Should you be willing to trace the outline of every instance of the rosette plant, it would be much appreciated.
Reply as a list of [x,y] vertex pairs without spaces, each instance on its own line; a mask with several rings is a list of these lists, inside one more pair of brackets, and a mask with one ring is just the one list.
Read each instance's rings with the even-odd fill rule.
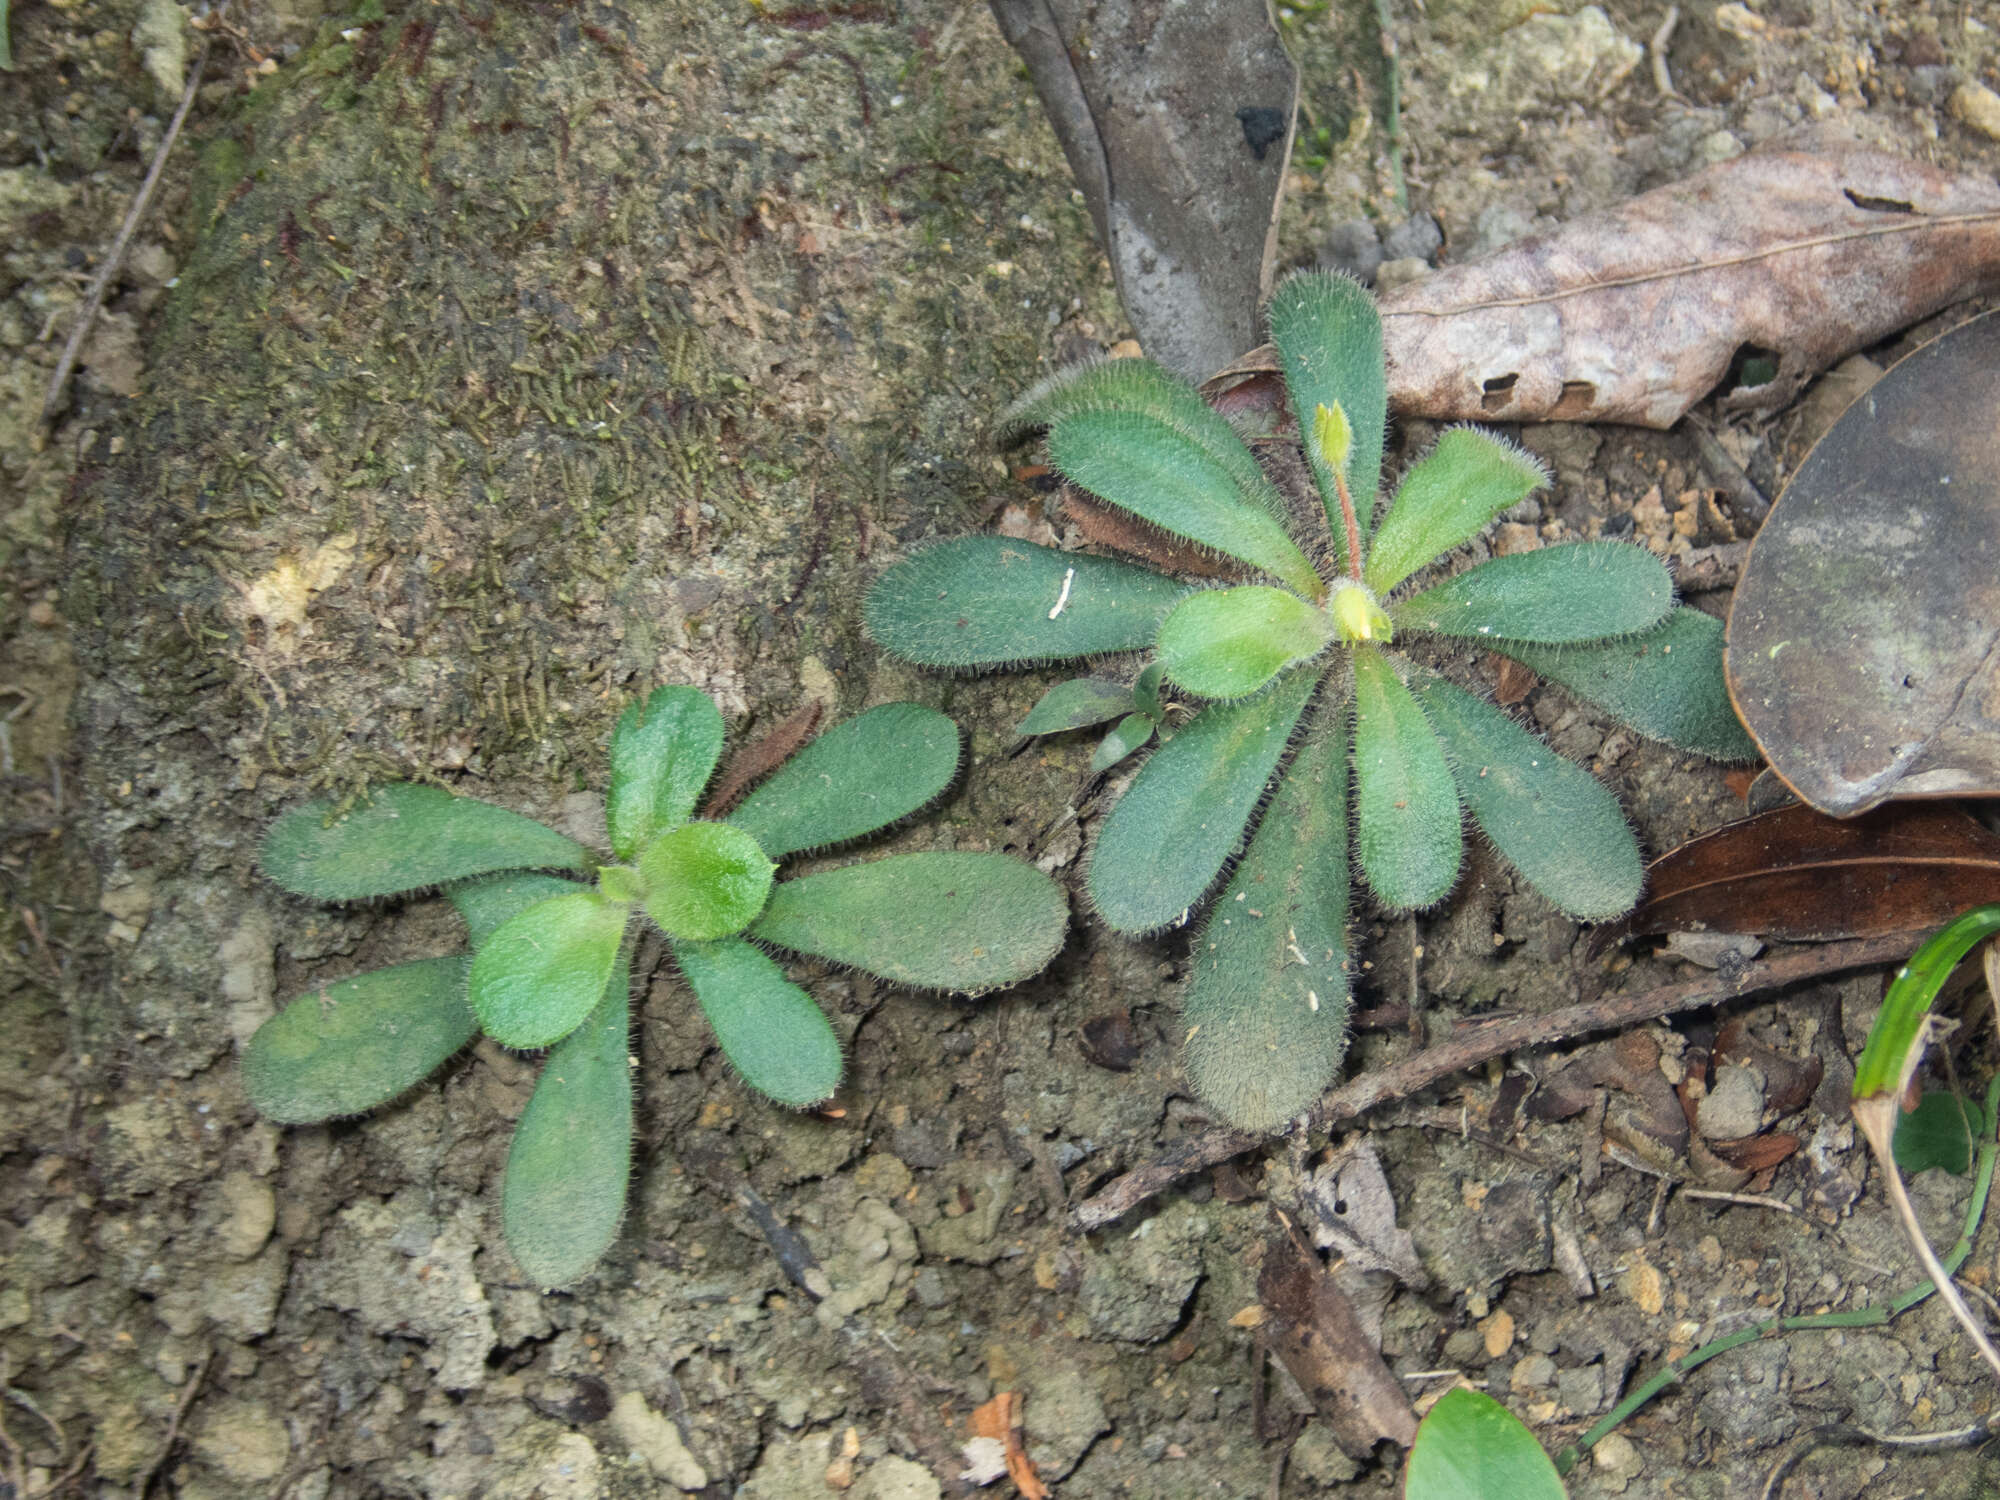
[[909,852],[776,881],[779,861],[870,835],[935,800],[957,775],[961,740],[950,718],[912,703],[885,704],[838,725],[798,752],[721,820],[695,815],[724,747],[724,723],[713,702],[692,687],[663,687],[625,711],[612,734],[606,814],[611,860],[521,814],[424,784],[385,785],[354,806],[317,802],[279,818],[262,847],[264,873],[283,889],[323,902],[362,902],[441,886],[467,924],[470,953],[411,961],[332,983],[299,997],[256,1031],[243,1056],[249,1098],[270,1119],[303,1124],[366,1112],[409,1090],[481,1032],[509,1049],[550,1049],[537,1086],[513,1134],[503,1187],[502,1227],[517,1264],[540,1285],[564,1285],[584,1275],[610,1246],[622,1217],[631,1156],[630,965],[641,916],[659,929],[728,1059],[748,1085],[786,1106],[806,1106],[833,1094],[844,1068],[840,1043],[825,1014],[765,950],[772,947],[814,956],[913,986],[975,995],[1034,975],[1058,952],[1067,923],[1067,900],[1055,881],[1021,861],[995,852]]
[[1098,762],[1114,761],[1145,726],[1129,721],[1161,677],[1183,711],[1100,827],[1087,877],[1090,900],[1111,928],[1142,935],[1186,921],[1241,852],[1196,943],[1183,1014],[1187,1068],[1198,1093],[1243,1128],[1274,1129],[1308,1106],[1333,1077],[1346,1048],[1351,865],[1387,908],[1424,909],[1448,895],[1460,872],[1465,814],[1532,886],[1571,917],[1601,921],[1631,907],[1642,882],[1638,844],[1612,792],[1444,670],[1470,646],[1513,658],[1642,734],[1721,758],[1755,755],[1723,688],[1720,623],[1677,602],[1665,566],[1639,544],[1593,540],[1493,558],[1457,572],[1432,566],[1545,482],[1539,463],[1503,440],[1472,428],[1451,429],[1407,471],[1377,520],[1387,386],[1379,316],[1364,289],[1348,279],[1308,273],[1281,284],[1267,312],[1305,472],[1289,486],[1198,393],[1142,359],[1102,362],[1063,373],[1028,394],[1009,418],[1015,428],[1045,427],[1050,463],[1075,487],[1166,535],[1233,562],[1247,583],[1195,586],[1130,562],[986,536],[948,541],[895,564],[874,585],[866,614],[871,633],[894,656],[962,671],[1151,651],[1152,659],[1131,689],[1103,676],[1059,685],[1021,727],[1047,733],[1124,715]]

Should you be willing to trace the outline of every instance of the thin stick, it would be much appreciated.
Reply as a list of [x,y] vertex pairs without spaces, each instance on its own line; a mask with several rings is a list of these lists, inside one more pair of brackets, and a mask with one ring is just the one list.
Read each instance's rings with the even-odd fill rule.
[[203,1355],[196,1367],[186,1380],[171,1417],[165,1438],[157,1455],[134,1487],[132,1500],[144,1500],[151,1485],[171,1454],[184,1419],[214,1358],[215,1351],[212,1345]]
[[50,423],[61,408],[71,374],[104,299],[110,283],[121,266],[132,237],[147,212],[170,153],[197,94],[211,45],[206,38],[198,55],[191,66],[182,99],[159,146],[145,180],[122,225],[110,253],[99,268],[51,380],[41,413],[41,422]]
[[1979,1446],[1994,1434],[1991,1419],[1963,1428],[1939,1432],[1901,1435],[1880,1433],[1845,1423],[1824,1424],[1800,1436],[1771,1472],[1759,1494],[1759,1500],[1775,1500],[1785,1479],[1799,1463],[1817,1447],[1834,1444],[1855,1445],[1864,1443],[1905,1451],[1930,1452]]
[[1648,48],[1653,78],[1657,92],[1663,98],[1681,98],[1673,83],[1666,56],[1667,47],[1680,19],[1680,11],[1678,5],[1670,5],[1660,26],[1652,37]]
[[1682,1188],[1680,1196],[1687,1199],[1719,1201],[1749,1206],[1758,1206],[1796,1216],[1799,1211],[1787,1202],[1770,1196],[1688,1188]]
[[[1567,1007],[1554,1012],[1480,1025],[1391,1067],[1374,1071],[1329,1093],[1293,1130],[1317,1131],[1356,1117],[1456,1073],[1523,1047],[1542,1046],[1599,1031],[1620,1029],[1668,1015],[1847,970],[1876,966],[1908,955],[1910,935],[1892,934],[1811,948],[1687,982]],[[1154,1159],[1117,1178],[1071,1212],[1070,1226],[1086,1232],[1103,1227],[1179,1180],[1261,1146],[1269,1137],[1227,1129],[1210,1129],[1182,1140]]]

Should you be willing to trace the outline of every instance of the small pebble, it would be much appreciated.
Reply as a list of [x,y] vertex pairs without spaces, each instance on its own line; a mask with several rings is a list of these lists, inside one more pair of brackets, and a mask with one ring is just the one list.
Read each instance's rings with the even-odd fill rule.
[[1951,101],[1953,113],[1966,125],[1992,139],[2000,140],[2000,93],[1975,81],[1967,81],[1956,88]]

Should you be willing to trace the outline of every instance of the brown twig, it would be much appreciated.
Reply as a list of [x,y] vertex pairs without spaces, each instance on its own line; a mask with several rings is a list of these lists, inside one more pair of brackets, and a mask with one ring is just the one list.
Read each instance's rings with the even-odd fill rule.
[[[1554,1012],[1473,1026],[1446,1042],[1331,1091],[1293,1130],[1317,1131],[1354,1118],[1464,1070],[1524,1047],[1544,1046],[1599,1031],[1620,1029],[1668,1015],[1843,971],[1883,964],[1907,956],[1911,942],[1907,933],[1813,947],[1687,982],[1570,1006]],[[1156,1158],[1119,1177],[1076,1208],[1070,1216],[1071,1227],[1088,1232],[1103,1227],[1181,1179],[1259,1147],[1269,1138],[1229,1129],[1211,1129],[1176,1143]]]
[[144,1500],[154,1480],[165,1465],[177,1441],[183,1421],[214,1358],[215,1351],[212,1345],[205,1352],[185,1382],[171,1417],[165,1438],[156,1456],[135,1485],[132,1500]]

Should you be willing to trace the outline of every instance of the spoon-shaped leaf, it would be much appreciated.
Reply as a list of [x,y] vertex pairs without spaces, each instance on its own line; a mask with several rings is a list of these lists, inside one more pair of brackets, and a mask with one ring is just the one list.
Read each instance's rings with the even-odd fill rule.
[[574,1030],[598,1003],[617,965],[629,909],[591,890],[546,900],[518,914],[493,932],[473,958],[469,989],[471,1004],[485,1033],[505,1046],[523,1050],[549,1046]]
[[1016,728],[1020,735],[1042,735],[1063,732],[1121,717],[1133,711],[1135,705],[1133,689],[1127,685],[1110,679],[1083,677],[1057,684],[1046,693]]
[[1091,864],[1088,885],[1092,901],[1109,925],[1123,932],[1146,932],[1173,924],[1198,902],[1242,840],[1243,831],[1319,678],[1305,669],[1281,678],[1264,694],[1204,709],[1151,756],[1105,821]]
[[286,890],[322,901],[350,901],[392,895],[499,870],[548,868],[585,869],[590,860],[577,843],[519,814],[431,786],[401,782],[375,789],[367,801],[335,816],[333,802],[315,802],[279,818],[266,837],[260,861],[267,876]]
[[1495,558],[1391,607],[1390,613],[1397,633],[1428,631],[1477,639],[1507,639],[1546,643],[1591,642],[1647,630],[1661,623],[1673,608],[1673,580],[1662,563],[1647,549],[1628,542],[1596,541],[1561,545]]
[[741,939],[731,938],[709,943],[673,942],[674,955],[695,993],[723,1051],[747,1084],[780,1103],[801,1108],[829,1097],[839,1085],[843,1062],[840,1043],[824,1013],[804,991],[789,981],[773,959]]
[[1167,678],[1191,692],[1215,699],[1239,698],[1261,688],[1280,672],[1318,654],[1334,634],[1330,615],[1285,590],[1260,585],[1201,591],[1183,600],[1163,622],[1156,647]]
[[965,537],[931,547],[887,569],[871,588],[864,610],[868,633],[890,654],[920,665],[957,668],[1028,664],[1139,649],[1149,646],[1163,617],[1188,586],[1137,565],[1080,553],[1068,553],[998,536]]
[[1256,567],[1312,597],[1324,594],[1324,584],[1277,517],[1274,507],[1242,493],[1231,470],[1178,428],[1140,411],[1086,411],[1065,417],[1048,433],[1050,460],[1072,482],[1161,529]]
[[690,818],[720,756],[725,732],[721,715],[707,695],[689,686],[668,686],[657,689],[642,703],[630,704],[620,716],[610,744],[610,775],[606,812],[613,853],[621,860],[629,860],[656,835]]
[[1431,452],[1409,470],[1377,530],[1366,560],[1365,581],[1383,596],[1431,560],[1477,536],[1497,515],[1547,483],[1547,474],[1537,458],[1491,434],[1471,428],[1454,428],[1445,432]]
[[549,1053],[536,1088],[517,1125],[508,1155],[502,1198],[503,1231],[513,1258],[530,1281],[541,1287],[566,1286],[588,1273],[615,1239],[623,1214],[631,1169],[632,1101],[627,970],[619,964],[589,1017]]
[[1042,970],[1061,948],[1067,923],[1068,905],[1060,885],[1028,863],[995,853],[937,851],[903,854],[779,883],[751,933],[760,940],[855,967],[899,983],[975,994],[1014,983]]
[[1405,1469],[1404,1500],[1563,1500],[1565,1491],[1553,1463],[1529,1430],[1500,1403],[1479,1391],[1459,1387],[1446,1393],[1420,1423]]
[[669,936],[693,940],[709,940],[728,936],[745,928],[764,906],[776,867],[750,833],[726,823],[691,821],[658,836],[642,852],[637,867],[647,890],[644,906],[648,914]]
[[1513,658],[1647,736],[1718,759],[1748,762],[1759,754],[1729,700],[1722,672],[1723,628],[1720,622],[1696,609],[1680,605],[1658,627],[1637,636],[1561,648],[1505,640],[1491,643],[1494,650]]
[[1347,924],[1351,882],[1341,852],[1348,836],[1345,705],[1320,707],[1316,725],[1292,761],[1244,856],[1194,947],[1191,982],[1182,1002],[1186,1067],[1197,1093],[1240,1129],[1273,1131],[1311,1105],[1332,1079],[1345,1052],[1349,1009]]
[[585,888],[572,881],[537,873],[518,873],[479,878],[452,886],[445,892],[468,926],[468,945],[475,950],[483,946],[492,933],[521,912],[552,897],[575,893]]
[[1458,793],[1442,747],[1417,703],[1380,651],[1363,647],[1355,652],[1355,743],[1357,851],[1362,871],[1375,893],[1389,906],[1404,909],[1430,906],[1448,894],[1459,872],[1464,834]]
[[[1387,407],[1387,387],[1380,318],[1369,292],[1349,277],[1311,272],[1287,279],[1276,288],[1267,310],[1272,340],[1278,351],[1299,433],[1314,433],[1319,406],[1344,414],[1350,438],[1344,472],[1363,541],[1369,536],[1380,479]],[[1345,568],[1345,527],[1334,477],[1317,443],[1310,443],[1307,452]]]
[[1134,713],[1120,720],[1102,739],[1093,754],[1089,773],[1097,775],[1117,764],[1143,747],[1153,736],[1158,726],[1156,720],[1144,713]]
[[841,843],[875,831],[929,804],[949,786],[959,764],[960,742],[956,725],[946,716],[914,703],[883,704],[834,727],[805,747],[751,794],[729,815],[729,822],[750,833],[773,860],[781,860],[789,853]]
[[1587,772],[1557,754],[1547,743],[1515,724],[1503,711],[1442,679],[1427,674],[1410,684],[1428,719],[1443,742],[1464,803],[1492,842],[1535,888],[1568,915],[1587,921],[1607,920],[1628,910],[1636,901],[1643,878],[1639,850],[1615,797]]
[[245,1049],[242,1065],[246,1092],[259,1112],[280,1124],[303,1124],[362,1113],[387,1102],[419,1082],[469,1041],[477,1027],[465,997],[467,958],[455,955],[403,963],[339,981],[303,994],[260,1026]]

